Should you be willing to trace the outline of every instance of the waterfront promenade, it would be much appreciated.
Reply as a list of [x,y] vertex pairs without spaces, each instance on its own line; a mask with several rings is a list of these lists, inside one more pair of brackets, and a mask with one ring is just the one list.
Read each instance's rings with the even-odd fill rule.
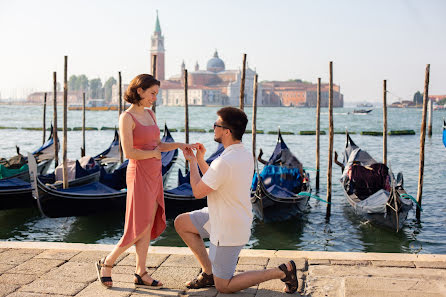
[[[114,288],[108,290],[102,287],[97,280],[94,262],[112,249],[113,245],[34,242],[2,242],[0,244],[0,296],[17,297],[108,296],[167,296],[225,296],[262,297],[291,296],[281,292],[284,284],[278,280],[269,281],[232,295],[220,294],[213,288],[197,290],[189,290],[184,287],[184,282],[193,279],[200,271],[198,263],[188,248],[170,247],[150,247],[150,256],[148,260],[148,270],[151,275],[165,284],[165,288],[160,290],[136,289],[132,286],[135,260],[134,248],[119,258],[113,272]],[[325,252],[316,252],[273,250],[252,250],[246,249],[241,252],[236,272],[274,267],[293,258],[298,266],[299,290],[294,296],[344,296],[419,297],[446,296],[446,255]]]

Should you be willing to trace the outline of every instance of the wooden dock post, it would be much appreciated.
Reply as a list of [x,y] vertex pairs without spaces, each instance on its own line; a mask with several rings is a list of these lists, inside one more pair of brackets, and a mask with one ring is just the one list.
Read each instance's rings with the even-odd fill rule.
[[86,147],[85,140],[85,135],[86,117],[86,95],[84,91],[83,93],[83,99],[82,118],[82,144],[81,153],[81,157],[84,157],[86,152],[85,151],[85,145]]
[[[156,67],[157,59],[157,55],[153,55],[152,58],[152,75],[156,80]],[[152,109],[153,112],[156,113],[156,102],[157,101],[153,102]]]
[[42,124],[43,132],[43,139],[42,144],[44,144],[46,140],[46,114],[47,98],[47,94],[45,91],[44,96],[43,113],[43,126]]
[[385,79],[383,82],[383,164],[387,166],[387,82]]
[[247,54],[243,54],[243,66],[241,76],[240,95],[240,109],[243,110],[244,108],[244,101],[245,85],[246,67],[246,60]]
[[57,76],[56,72],[53,72],[53,95],[54,93],[53,102],[53,131],[54,151],[54,155],[55,167],[57,167],[59,162],[58,156],[58,152],[59,144],[57,132],[57,79],[56,75]]
[[316,191],[320,190],[319,189],[320,181],[320,111],[321,91],[321,78],[318,78],[317,93],[317,100],[316,121]]
[[326,219],[329,220],[331,211],[331,201],[332,179],[332,166],[333,144],[333,137],[334,133],[333,128],[333,63],[334,62],[330,61],[329,66],[329,107],[329,142],[328,159],[327,182],[327,206]]
[[[188,73],[187,69],[184,69],[184,92],[185,100],[184,98],[185,114],[185,143],[188,144],[189,142],[189,123],[188,104]],[[185,168],[185,169],[187,173],[189,169],[188,162],[186,159]]]
[[256,156],[256,127],[257,107],[257,92],[258,74],[255,74],[254,79],[254,83],[253,98],[253,102],[252,107],[253,105],[252,122],[252,151],[254,160],[255,162]]
[[67,94],[68,90],[67,81],[67,71],[68,57],[64,55],[64,82],[63,115],[63,146],[62,150],[63,160],[63,188],[66,189],[68,188],[68,181],[67,160],[67,106]]
[[[122,80],[121,73],[119,70],[118,75],[118,88],[119,92],[118,105],[118,121],[122,112]],[[121,165],[124,161],[123,151],[122,147],[121,142],[121,137],[119,137],[119,147],[120,159]]]
[[424,96],[423,101],[422,122],[421,126],[420,141],[420,149],[419,176],[418,185],[417,198],[417,202],[419,206],[416,209],[416,217],[419,222],[421,217],[420,209],[422,202],[423,174],[424,176],[424,161],[425,145],[426,123],[426,116],[428,96],[429,86],[429,82],[430,64],[427,64],[425,72]]
[[433,107],[433,103],[431,99],[428,99],[428,136],[431,137],[432,135],[432,125]]

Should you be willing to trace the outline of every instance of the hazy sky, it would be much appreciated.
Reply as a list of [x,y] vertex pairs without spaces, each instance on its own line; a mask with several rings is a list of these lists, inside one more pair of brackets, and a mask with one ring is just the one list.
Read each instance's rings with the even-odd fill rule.
[[[150,38],[154,30],[157,9],[165,40],[167,77],[178,74],[183,58],[188,69],[192,70],[197,60],[203,69],[216,48],[226,65],[226,69],[237,69],[241,67],[243,53],[247,53],[249,66],[258,70],[260,80],[284,80],[298,78],[314,82],[320,77],[327,82],[329,60],[334,62],[334,82],[340,85],[346,101],[379,101],[382,97],[382,81],[387,78],[389,91],[411,101],[414,91],[423,90],[425,65],[431,63],[430,94],[446,94],[446,0],[418,0],[359,0],[343,1],[337,0],[279,1],[248,0],[201,1],[187,0],[169,1],[129,0],[125,1],[43,0],[14,1],[0,0],[0,91],[3,98],[18,90],[51,90],[52,72],[57,71],[59,81],[63,79],[63,55],[69,55],[68,74],[85,74],[90,78],[100,77],[103,81],[121,70],[124,83],[138,74],[150,72]],[[398,97],[388,96],[390,102],[396,101]]]

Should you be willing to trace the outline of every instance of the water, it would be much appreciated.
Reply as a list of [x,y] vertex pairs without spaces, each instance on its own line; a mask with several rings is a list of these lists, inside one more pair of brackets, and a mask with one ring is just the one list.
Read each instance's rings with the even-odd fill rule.
[[[326,204],[310,199],[310,211],[302,217],[287,222],[268,224],[254,221],[251,238],[246,247],[258,249],[279,249],[329,251],[418,253],[433,253],[446,254],[446,231],[445,180],[446,149],[441,140],[442,120],[446,115],[446,111],[435,111],[433,115],[433,137],[426,139],[426,149],[423,194],[423,210],[420,223],[416,222],[414,209],[410,212],[404,229],[397,233],[376,226],[362,220],[353,214],[342,193],[342,189],[338,181],[342,173],[334,163],[333,172],[332,214],[329,222],[325,221]],[[0,210],[0,240],[50,241],[115,244],[122,234],[124,220],[123,211],[101,214],[85,217],[73,217],[53,219],[41,217],[37,209]],[[414,129],[418,135],[388,136],[388,159],[393,172],[403,171],[406,191],[416,198],[418,175],[421,109],[388,109],[388,130]],[[334,109],[335,132],[347,130],[358,133],[351,136],[356,144],[365,149],[377,160],[382,160],[382,137],[358,135],[360,131],[382,131],[382,112],[377,108],[367,115],[355,115],[350,113],[354,108]],[[258,108],[257,130],[276,131],[278,126],[284,131],[297,132],[303,130],[315,130],[315,109],[282,107],[278,108]],[[0,130],[0,156],[7,157],[14,155],[16,143],[23,153],[34,150],[42,142],[42,132],[19,129]],[[25,127],[40,127],[42,123],[42,106],[12,106],[0,105],[0,126]],[[315,186],[315,172],[310,170],[315,167],[315,136],[284,135],[285,141],[311,174],[313,189]],[[191,128],[212,129],[218,107],[192,107],[189,112]],[[184,109],[179,107],[157,107],[157,116],[160,127],[166,122],[170,128],[182,128],[184,124]],[[87,153],[93,155],[107,147],[113,138],[113,131],[86,131]],[[117,126],[117,111],[99,112],[87,111],[87,127]],[[173,228],[173,222],[169,220],[166,231],[151,244],[157,245],[174,246],[185,246]],[[328,135],[321,135],[321,197],[326,197],[326,177],[328,142]],[[68,131],[68,157],[74,159],[80,157],[81,131]],[[257,137],[257,149],[262,148],[266,159],[271,154],[276,142],[276,135],[260,133]],[[207,147],[207,156],[216,149],[212,133],[190,133],[191,142],[200,141]],[[68,127],[80,127],[82,119],[81,111],[68,111]],[[335,134],[334,139],[334,149],[341,153],[345,144],[345,135]],[[321,129],[328,132],[328,118],[327,109],[322,109]],[[184,133],[174,131],[173,136],[177,141],[184,141]],[[251,134],[244,135],[244,144],[251,149]],[[52,119],[52,106],[47,111],[47,127]],[[62,126],[62,114],[59,107],[59,127]],[[169,183],[175,183],[175,167]],[[251,119],[251,107],[245,110]]]

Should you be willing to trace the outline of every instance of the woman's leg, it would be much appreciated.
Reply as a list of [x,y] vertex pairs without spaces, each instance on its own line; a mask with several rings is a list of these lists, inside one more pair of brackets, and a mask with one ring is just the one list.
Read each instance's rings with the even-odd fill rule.
[[[142,275],[146,270],[146,262],[151,236],[151,231],[154,224],[154,220],[158,209],[158,204],[156,203],[153,214],[152,218],[149,225],[143,233],[142,237],[137,240],[135,244],[136,256],[136,274]],[[151,277],[146,274],[146,275],[142,277],[143,281],[144,281],[150,284],[153,280]],[[162,285],[161,281],[159,284]]]
[[[150,242],[150,235],[153,224],[153,222],[158,206],[156,203],[154,214],[152,219],[150,223],[144,231],[137,237],[131,242],[125,246],[120,246],[116,245],[110,254],[106,255],[105,264],[112,266],[120,255],[124,252],[134,244],[136,245],[137,257],[137,264],[138,262],[138,242],[144,238],[148,238],[147,247],[145,251],[145,255],[147,256],[148,245]],[[101,267],[101,276],[104,277],[111,276],[111,272],[112,268],[106,267]],[[106,282],[105,285],[112,285],[111,282]],[[145,258],[144,261],[145,264]],[[141,241],[144,242],[146,241]]]

